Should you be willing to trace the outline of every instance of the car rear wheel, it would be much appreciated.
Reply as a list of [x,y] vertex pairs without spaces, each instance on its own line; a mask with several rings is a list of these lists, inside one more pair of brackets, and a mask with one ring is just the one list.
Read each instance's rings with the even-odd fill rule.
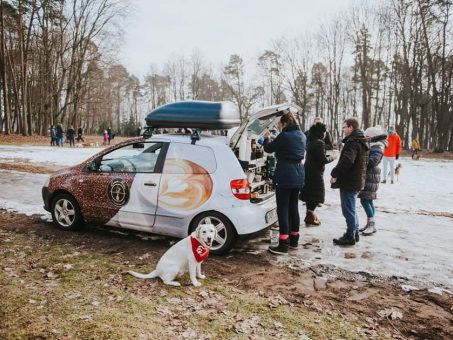
[[208,212],[200,215],[195,219],[192,225],[191,231],[195,230],[199,225],[206,224],[212,224],[216,228],[217,232],[216,238],[215,238],[211,248],[211,253],[218,255],[222,255],[229,251],[232,247],[236,238],[236,233],[234,228],[230,221],[226,217],[219,213],[215,212]]
[[59,194],[53,199],[51,208],[52,216],[54,223],[60,228],[64,230],[73,230],[79,227],[82,222],[82,218],[79,205],[75,199],[70,195],[66,193]]

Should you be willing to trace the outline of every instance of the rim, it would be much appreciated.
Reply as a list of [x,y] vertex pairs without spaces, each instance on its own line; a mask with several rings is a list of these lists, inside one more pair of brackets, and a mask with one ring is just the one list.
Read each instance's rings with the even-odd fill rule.
[[72,203],[67,199],[60,199],[55,203],[54,213],[57,223],[63,227],[70,227],[73,223],[75,219],[75,209]]
[[218,218],[211,216],[209,216],[204,218],[199,222],[199,226],[201,224],[210,224],[214,225],[217,231],[217,233],[211,247],[211,250],[217,250],[221,248],[226,242],[228,236],[227,235],[227,230],[225,226],[222,221]]

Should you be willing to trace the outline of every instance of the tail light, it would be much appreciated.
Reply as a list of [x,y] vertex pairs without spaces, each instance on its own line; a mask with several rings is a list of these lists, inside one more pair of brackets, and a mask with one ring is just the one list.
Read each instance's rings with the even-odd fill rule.
[[235,179],[230,182],[230,186],[233,194],[236,198],[243,200],[249,200],[250,198],[250,185],[248,180],[246,179]]

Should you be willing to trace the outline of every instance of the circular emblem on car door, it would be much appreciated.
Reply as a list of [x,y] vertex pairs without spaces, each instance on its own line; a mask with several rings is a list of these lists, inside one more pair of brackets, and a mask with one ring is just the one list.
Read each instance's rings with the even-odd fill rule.
[[129,198],[129,190],[125,182],[120,179],[116,179],[109,183],[108,190],[108,194],[109,198],[114,205],[118,206],[122,206],[126,204],[128,202]]

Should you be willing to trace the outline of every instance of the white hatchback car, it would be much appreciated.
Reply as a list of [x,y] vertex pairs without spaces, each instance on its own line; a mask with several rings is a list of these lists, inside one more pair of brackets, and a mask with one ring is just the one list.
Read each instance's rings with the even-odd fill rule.
[[[287,110],[297,110],[296,106],[287,104],[262,110],[245,122],[231,136],[188,134],[156,134],[151,136],[135,138],[108,148],[80,164],[52,175],[42,191],[45,209],[51,212],[55,223],[61,228],[69,230],[78,227],[83,221],[183,238],[200,224],[208,223],[216,226],[218,233],[212,247],[212,253],[222,254],[229,250],[237,237],[248,238],[261,232],[275,223],[277,219],[275,197],[272,185],[272,168],[275,164],[272,156],[264,154],[256,140],[263,131],[274,126],[281,114]],[[171,124],[160,121],[159,127],[184,125],[184,109],[175,123],[174,116]],[[186,107],[192,107],[200,102],[185,102]],[[211,123],[207,128],[230,125]],[[192,114],[190,126],[197,126]],[[147,124],[154,124],[151,118]],[[201,102],[208,105],[212,103]]]

